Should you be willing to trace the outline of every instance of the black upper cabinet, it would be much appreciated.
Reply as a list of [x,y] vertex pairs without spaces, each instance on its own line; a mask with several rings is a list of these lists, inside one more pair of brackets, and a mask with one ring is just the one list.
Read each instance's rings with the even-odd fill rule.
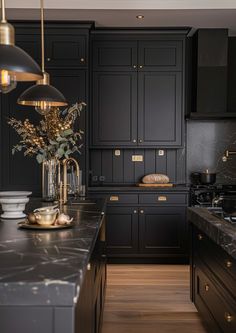
[[172,40],[168,37],[146,39],[134,40],[134,35],[127,40],[127,35],[123,35],[124,41],[119,35],[119,39],[101,40],[101,36],[93,41],[93,66],[92,131],[91,146],[101,148],[118,147],[135,147],[140,146],[149,147],[154,146],[164,148],[182,146],[183,102],[183,83],[184,37],[179,37],[179,40]]
[[137,68],[137,41],[94,41],[93,46],[92,54],[93,60],[93,71],[129,71]]
[[140,41],[138,44],[138,67],[140,70],[140,66],[145,71],[182,71],[183,61],[182,55],[183,51],[183,41],[165,41],[155,40],[153,41]]
[[138,95],[138,145],[144,145],[155,146],[159,144],[162,146],[172,146],[181,145],[182,111],[182,76],[180,72],[144,72],[139,74]]
[[52,34],[46,36],[45,51],[46,49],[46,65],[48,68],[55,67],[61,68],[62,67],[70,68],[71,67],[86,67],[88,59],[87,55],[86,44],[86,37],[82,35],[83,36],[77,35],[71,35],[69,31],[66,35]]
[[93,101],[94,105],[93,122],[93,136],[94,142],[104,147],[114,145],[123,146],[136,145],[137,135],[137,77],[136,73],[126,72],[95,72],[93,76],[93,84],[94,90]]

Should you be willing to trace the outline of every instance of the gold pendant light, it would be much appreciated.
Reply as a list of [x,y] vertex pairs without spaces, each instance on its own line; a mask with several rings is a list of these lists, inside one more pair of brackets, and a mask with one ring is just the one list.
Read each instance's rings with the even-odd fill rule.
[[34,106],[37,112],[44,115],[49,111],[51,107],[56,107],[67,106],[68,103],[62,93],[50,84],[50,80],[49,73],[45,72],[45,68],[44,41],[44,11],[43,0],[40,0],[41,6],[41,41],[42,61],[42,65],[43,79],[37,81],[36,85],[29,88],[18,98],[17,103],[21,105]]
[[5,0],[1,0],[1,9],[2,15],[0,25],[0,92],[4,93],[8,93],[16,87],[18,81],[35,81],[41,79],[43,75],[37,63],[24,51],[15,45],[15,36],[14,27],[6,21],[5,12]]

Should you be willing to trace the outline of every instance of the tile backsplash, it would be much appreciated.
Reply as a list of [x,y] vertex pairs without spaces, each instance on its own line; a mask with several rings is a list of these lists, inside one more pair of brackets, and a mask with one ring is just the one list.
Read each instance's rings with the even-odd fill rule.
[[217,183],[228,184],[236,184],[236,156],[231,157],[227,162],[223,162],[222,158],[226,150],[231,150],[236,151],[236,120],[210,120],[208,121],[192,120],[187,121],[187,168],[188,180],[191,172],[200,172],[208,169],[213,172],[217,172]]

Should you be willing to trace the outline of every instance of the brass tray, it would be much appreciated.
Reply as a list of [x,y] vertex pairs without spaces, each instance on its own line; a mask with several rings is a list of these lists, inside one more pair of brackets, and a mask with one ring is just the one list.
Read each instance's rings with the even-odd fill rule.
[[51,225],[47,226],[36,224],[29,223],[29,222],[26,218],[25,220],[18,223],[18,227],[23,229],[44,230],[54,230],[70,228],[74,226],[75,225],[72,221],[70,224],[60,225]]

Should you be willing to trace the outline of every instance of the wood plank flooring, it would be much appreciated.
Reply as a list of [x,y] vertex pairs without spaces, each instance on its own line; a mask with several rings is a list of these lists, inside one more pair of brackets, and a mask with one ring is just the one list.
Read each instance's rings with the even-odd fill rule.
[[189,297],[189,267],[185,265],[108,265],[108,280],[102,333],[202,333],[206,333],[201,321],[196,310]]

